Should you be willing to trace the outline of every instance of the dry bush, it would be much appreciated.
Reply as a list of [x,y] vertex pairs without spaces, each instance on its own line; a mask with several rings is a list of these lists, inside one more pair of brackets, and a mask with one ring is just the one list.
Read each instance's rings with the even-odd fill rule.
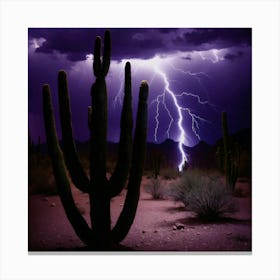
[[207,221],[211,221],[219,219],[227,214],[236,212],[236,208],[234,204],[232,195],[225,185],[221,177],[218,177],[215,173],[215,176],[211,176],[211,174],[204,173],[199,170],[188,170],[180,179],[176,184],[174,184],[170,190],[169,195],[176,201],[181,201],[185,206],[187,210],[196,213],[197,217],[202,220]]
[[153,199],[163,199],[165,194],[165,190],[161,180],[158,176],[158,178],[152,178],[149,183],[146,184],[144,188],[147,193],[151,194]]
[[28,174],[29,174],[28,181],[29,190],[29,194],[37,194],[52,195],[56,195],[58,191],[57,190],[54,178],[51,167],[44,166],[40,165],[37,166],[32,166],[34,167],[30,168]]

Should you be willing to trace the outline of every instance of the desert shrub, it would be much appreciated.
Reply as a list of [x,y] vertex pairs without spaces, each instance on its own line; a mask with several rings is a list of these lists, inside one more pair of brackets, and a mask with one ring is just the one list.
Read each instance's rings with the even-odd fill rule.
[[246,197],[246,193],[240,188],[235,188],[234,192],[233,193],[234,196],[237,197]]
[[108,160],[106,163],[106,171],[111,174],[114,172],[116,164],[116,162],[112,160]]
[[55,183],[54,176],[53,176],[51,168],[44,167],[40,166],[36,167],[33,167],[32,170],[29,170],[29,176],[28,180],[29,186],[29,193],[32,194],[38,194],[53,195],[57,194],[57,189]]
[[178,177],[178,171],[175,169],[170,168],[166,168],[162,170],[161,173],[162,178],[168,180],[174,179]]
[[146,184],[144,188],[147,193],[151,194],[153,199],[163,199],[164,197],[164,188],[161,180],[158,176],[158,178],[154,178],[150,179],[150,182]]
[[56,187],[52,169],[50,162],[50,159],[46,156],[42,155],[39,161],[34,161],[30,158],[29,157],[28,174],[28,190],[29,194],[38,194],[53,195],[57,194],[57,189]]
[[240,158],[239,171],[239,175],[240,177],[244,177],[251,178],[251,157],[249,152],[245,150],[241,152]]
[[187,170],[177,183],[173,185],[169,194],[175,201],[181,201],[185,206],[187,210],[195,213],[199,219],[206,221],[210,221],[218,219],[229,213],[232,213],[236,211],[232,195],[226,187],[221,177],[216,176],[211,176],[211,174],[204,173],[199,170]]

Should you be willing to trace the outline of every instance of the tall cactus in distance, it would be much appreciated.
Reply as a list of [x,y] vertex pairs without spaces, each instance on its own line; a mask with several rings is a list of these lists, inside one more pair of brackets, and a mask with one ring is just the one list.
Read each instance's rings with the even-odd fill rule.
[[230,138],[228,134],[227,112],[222,112],[222,123],[223,135],[223,139],[224,153],[223,151],[224,159],[224,168],[226,177],[226,181],[227,185],[231,191],[234,191],[235,185],[238,177],[239,157],[239,147],[237,142],[233,143],[235,144],[230,143]]
[[[123,240],[127,234],[133,222],[136,212],[138,203],[146,149],[148,85],[146,81],[142,82],[140,88],[136,126],[133,140],[132,133],[133,124],[132,113],[131,74],[130,63],[126,63],[125,70],[125,91],[120,126],[121,130],[120,135],[118,161],[110,180],[106,176],[107,116],[107,92],[105,78],[109,70],[111,50],[110,34],[107,30],[105,34],[103,55],[101,60],[101,37],[95,39],[93,70],[96,80],[91,89],[92,104],[88,109],[88,124],[90,131],[90,174],[89,178],[83,170],[77,154],[72,131],[70,103],[68,92],[66,73],[61,70],[58,75],[58,81],[60,116],[62,131],[63,153],[60,148],[55,126],[50,90],[48,85],[43,85],[43,107],[47,142],[52,162],[56,182],[61,200],[67,216],[79,238],[92,249],[101,250],[110,250],[114,244]],[[72,196],[68,171],[75,186],[89,195],[91,226],[88,225],[77,209]],[[129,177],[126,197],[123,209],[114,227],[111,229],[110,199],[120,193],[127,181],[128,175]]]

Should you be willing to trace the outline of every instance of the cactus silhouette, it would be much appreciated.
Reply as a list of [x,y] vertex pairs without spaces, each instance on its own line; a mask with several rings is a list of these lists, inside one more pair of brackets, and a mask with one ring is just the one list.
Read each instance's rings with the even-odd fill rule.
[[232,142],[228,134],[228,131],[227,116],[226,112],[222,112],[222,118],[223,140],[223,144],[224,150],[222,154],[220,150],[219,152],[223,155],[224,161],[224,168],[226,177],[226,181],[227,185],[231,190],[232,191],[234,191],[235,185],[238,177],[239,161],[240,156],[239,155],[239,146],[237,142],[233,143]]
[[159,151],[154,151],[151,155],[152,166],[154,178],[157,179],[160,174],[161,165],[163,160],[163,154]]
[[[67,216],[79,238],[89,247],[96,250],[110,250],[125,238],[133,222],[136,213],[140,191],[140,186],[145,158],[146,148],[147,121],[148,115],[147,109],[148,87],[147,81],[142,81],[140,88],[135,130],[133,139],[132,134],[133,127],[131,81],[131,69],[129,61],[125,66],[125,91],[120,124],[120,136],[118,152],[118,160],[114,171],[109,180],[106,176],[107,117],[107,92],[105,78],[109,70],[110,64],[111,49],[110,32],[105,31],[103,55],[101,53],[101,37],[95,39],[94,52],[93,72],[96,79],[91,88],[92,103],[88,110],[88,124],[90,132],[90,172],[89,176],[84,172],[77,153],[73,136],[70,105],[66,73],[61,70],[58,75],[58,85],[60,117],[62,132],[63,154],[60,147],[56,132],[50,89],[48,85],[43,85],[43,106],[47,143],[52,162],[53,170],[60,197]],[[71,191],[69,174],[74,185],[82,191],[88,193],[90,204],[90,214],[91,226],[89,226],[76,207]],[[119,194],[127,183],[127,192],[123,208],[115,225],[111,229],[110,199]]]

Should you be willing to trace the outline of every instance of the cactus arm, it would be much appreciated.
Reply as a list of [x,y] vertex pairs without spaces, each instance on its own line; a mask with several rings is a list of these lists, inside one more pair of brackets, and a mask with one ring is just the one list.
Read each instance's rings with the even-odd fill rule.
[[73,136],[71,114],[70,104],[70,100],[68,92],[67,77],[65,71],[60,71],[58,75],[58,90],[59,100],[60,118],[62,131],[63,149],[65,162],[73,182],[77,188],[84,192],[89,192],[89,180],[83,169],[76,150],[75,143]]
[[132,105],[131,82],[131,69],[130,64],[131,63],[127,62],[125,68],[125,92],[120,126],[121,128],[119,145],[118,150],[118,161],[115,170],[110,179],[109,184],[110,197],[113,197],[119,194],[124,187],[127,179],[131,162],[132,137],[133,120],[132,119]]
[[60,148],[58,139],[56,133],[50,90],[48,85],[43,85],[43,108],[44,118],[46,133],[47,142],[52,162],[53,170],[58,190],[59,195],[67,216],[76,233],[81,240],[87,245],[94,246],[93,241],[93,232],[88,226],[86,222],[79,212],[76,206],[72,196],[69,179],[68,178],[65,164],[63,158],[62,152]]
[[148,115],[147,111],[148,85],[146,81],[142,81],[140,88],[137,117],[135,132],[133,144],[132,163],[128,185],[128,189],[123,209],[116,224],[112,230],[112,237],[115,242],[119,242],[124,239],[128,232],[133,222],[137,209],[140,192],[140,186],[143,172],[146,150],[147,124]]
[[104,40],[104,47],[102,63],[102,75],[105,76],[106,76],[109,70],[110,65],[111,53],[111,42],[110,33],[107,29],[107,31],[105,31]]
[[97,78],[100,77],[101,69],[101,39],[98,35],[95,40],[94,49],[94,55],[93,70],[94,74]]

